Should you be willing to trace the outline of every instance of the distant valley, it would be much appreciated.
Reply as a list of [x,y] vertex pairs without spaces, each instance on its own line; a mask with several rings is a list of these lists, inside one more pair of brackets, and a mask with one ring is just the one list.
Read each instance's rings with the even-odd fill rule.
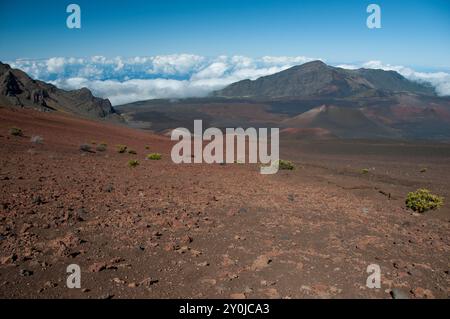
[[363,69],[349,70],[329,66],[319,61],[313,61],[254,81],[246,80],[234,83],[221,90],[213,92],[210,97],[169,100],[162,99],[143,101],[117,106],[117,111],[125,117],[130,125],[163,133],[178,126],[192,129],[193,119],[202,119],[206,125],[222,128],[231,127],[280,127],[285,135],[301,138],[360,138],[383,139],[423,139],[446,140],[450,139],[450,97],[438,97],[430,86],[410,81],[393,71]]

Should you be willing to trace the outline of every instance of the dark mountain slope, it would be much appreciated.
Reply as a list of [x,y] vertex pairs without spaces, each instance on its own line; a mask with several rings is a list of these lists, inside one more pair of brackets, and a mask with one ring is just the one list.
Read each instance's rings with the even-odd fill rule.
[[33,108],[45,111],[50,111],[54,110],[72,113],[93,118],[119,118],[109,100],[100,98],[93,96],[90,90],[86,88],[70,91],[59,89],[55,86],[38,80],[34,80],[21,70],[13,69],[8,65],[0,62],[0,106],[12,106]]
[[435,95],[434,90],[428,86],[410,81],[405,78],[396,72],[390,71],[366,69],[350,70],[328,66],[324,63],[320,61],[313,61],[302,65],[293,67],[281,72],[254,80],[245,80],[234,83],[221,90],[213,92],[213,96],[230,97],[275,98],[293,97],[304,98],[317,96],[338,98],[349,97],[359,97],[382,96],[390,93],[399,92],[407,92],[419,94]]

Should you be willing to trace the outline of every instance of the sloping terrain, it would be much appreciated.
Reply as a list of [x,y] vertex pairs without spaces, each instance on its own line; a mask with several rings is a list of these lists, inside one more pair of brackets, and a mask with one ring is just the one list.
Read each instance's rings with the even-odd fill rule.
[[255,80],[245,80],[234,83],[220,90],[213,93],[214,96],[237,98],[238,97],[257,98],[273,98],[292,97],[303,98],[315,96],[324,97],[333,97],[337,98],[342,97],[358,96],[362,97],[375,96],[382,96],[388,93],[399,92],[406,92],[420,94],[435,95],[433,88],[429,86],[410,81],[394,71],[390,71],[367,69],[350,70],[329,66],[321,61],[313,61],[297,66],[293,67],[275,74],[259,78]]
[[32,108],[44,111],[59,111],[81,115],[93,118],[106,118],[120,120],[108,99],[103,99],[93,96],[90,90],[86,88],[70,91],[59,89],[55,86],[38,80],[34,80],[21,70],[13,69],[8,65],[0,62],[0,106],[25,107]]
[[[370,138],[450,140],[450,97],[438,97],[430,86],[408,80],[396,72],[370,69],[350,70],[329,66],[320,61],[312,61],[253,81],[249,80],[239,81],[213,93],[211,97],[170,100],[155,100],[143,101],[117,106],[117,110],[126,118],[129,125],[160,132],[180,127],[192,128],[193,119],[202,119],[205,125],[222,128],[229,127],[277,127],[282,128],[327,130],[331,135],[343,138]],[[300,140],[308,137],[308,131],[296,130]]]
[[366,117],[362,111],[358,109],[323,105],[282,122],[283,127],[318,128],[324,129],[334,134],[344,138],[350,138],[354,136],[363,137],[381,138],[384,137],[399,137],[394,130],[391,130],[387,127],[380,125]]
[[[182,99],[174,101],[166,100],[157,100],[143,101],[115,107],[130,125],[160,132],[179,127],[185,127],[191,130],[194,119],[202,119],[205,127],[267,127],[292,128],[314,128],[328,130],[333,135],[343,138],[387,138],[396,139],[400,138],[409,139],[450,140],[450,98],[427,96],[412,94],[400,93],[383,97],[338,99],[332,98],[288,99],[273,100],[255,99],[235,99],[213,98]],[[327,106],[321,112],[317,112],[323,105]],[[315,114],[314,120],[310,117]]]
[[[423,214],[416,214],[404,208],[404,195],[423,186],[449,199],[450,145],[327,140],[299,143],[297,139],[282,141],[281,156],[293,160],[297,169],[270,176],[260,175],[258,165],[237,164],[225,165],[190,164],[174,165],[170,158],[171,143],[168,139],[142,131],[90,121],[56,113],[0,108],[0,190],[0,298],[159,298],[176,297],[195,298],[208,297],[231,298],[389,298],[402,292],[410,298],[450,297],[449,258],[449,206]],[[367,268],[370,264],[380,264],[382,275],[382,289],[366,288]],[[81,289],[68,289],[66,268],[70,263],[81,266]],[[118,154],[115,144],[125,144],[138,154]],[[145,154],[156,151],[163,155],[160,161],[145,160]],[[23,129],[24,136],[11,136],[8,131],[13,126]],[[85,143],[92,144],[93,152],[82,152],[79,146]],[[137,159],[141,165],[134,168],[127,166],[129,159]],[[29,142],[35,134],[43,138],[42,144]],[[100,142],[108,145],[104,152],[94,150]],[[360,174],[363,168],[369,168],[368,174]]]

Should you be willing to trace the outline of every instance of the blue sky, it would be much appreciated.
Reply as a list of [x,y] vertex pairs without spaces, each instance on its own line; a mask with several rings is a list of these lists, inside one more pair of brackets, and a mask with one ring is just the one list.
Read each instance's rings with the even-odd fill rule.
[[[381,60],[387,63],[427,67],[450,67],[450,0],[404,0],[366,1],[359,0],[331,1],[236,0],[108,1],[48,1],[2,1],[0,5],[0,59],[5,60],[20,58],[47,58],[57,56],[141,56],[183,53],[191,53],[205,56],[230,55],[240,54],[253,57],[269,55],[301,55],[321,58],[335,62],[352,62],[374,60]],[[65,24],[67,14],[64,9],[70,3],[78,3],[82,10],[82,30],[69,30]],[[372,31],[365,26],[367,16],[366,8],[369,3],[378,3],[382,10],[382,29]]]
[[[411,80],[431,83],[439,95],[450,95],[450,0],[243,0],[140,0],[118,1],[93,0],[51,1],[4,1],[0,1],[0,60],[25,71],[34,78],[49,82],[66,89],[89,88],[98,96],[109,98],[114,105],[145,99],[202,96],[236,81],[272,74],[315,59],[320,59],[329,64],[347,68],[378,68],[396,71]],[[367,5],[375,3],[381,7],[381,29],[370,29],[366,27]],[[66,8],[71,2],[81,6],[81,29],[68,29]]]

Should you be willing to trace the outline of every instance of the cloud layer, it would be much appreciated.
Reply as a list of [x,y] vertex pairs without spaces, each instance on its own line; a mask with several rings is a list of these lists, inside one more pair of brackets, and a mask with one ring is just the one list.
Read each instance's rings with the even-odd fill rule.
[[[108,58],[101,56],[96,56],[84,58],[66,57],[55,57],[42,60],[22,59],[8,62],[12,67],[22,69],[34,78],[53,83],[59,87],[66,89],[76,89],[87,86],[96,95],[110,99],[114,105],[155,98],[178,98],[200,96],[205,96],[212,91],[221,88],[233,82],[245,79],[253,79],[278,72],[293,66],[317,59],[303,56],[290,57],[286,56],[267,56],[259,58],[251,58],[243,56],[229,56],[207,57],[189,54],[176,54],[157,56],[124,58],[120,57]],[[378,61],[370,61],[362,64],[355,64],[337,65],[346,68],[379,68],[387,70],[394,70],[411,80],[428,82],[435,86],[437,93],[443,95],[450,95],[450,74],[445,72],[417,72],[410,68],[385,64]]]

